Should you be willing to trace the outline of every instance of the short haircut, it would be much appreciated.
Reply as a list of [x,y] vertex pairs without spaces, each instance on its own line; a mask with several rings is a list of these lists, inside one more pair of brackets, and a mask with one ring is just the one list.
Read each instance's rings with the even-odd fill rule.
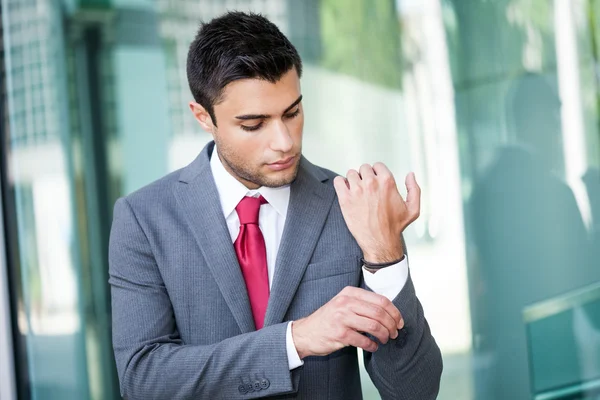
[[229,12],[204,24],[202,24],[189,48],[187,62],[187,74],[189,86],[195,101],[205,108],[216,126],[214,106],[219,103],[225,86],[235,80],[258,78],[274,83],[295,66],[299,78],[302,73],[302,62],[296,49],[275,24],[260,14],[237,12]]

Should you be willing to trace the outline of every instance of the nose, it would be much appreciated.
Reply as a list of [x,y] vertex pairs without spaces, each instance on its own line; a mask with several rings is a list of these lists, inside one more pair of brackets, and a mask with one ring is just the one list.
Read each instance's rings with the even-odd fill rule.
[[271,149],[278,152],[287,153],[293,148],[293,141],[289,133],[289,131],[285,123],[279,120],[280,121],[275,121],[272,134]]

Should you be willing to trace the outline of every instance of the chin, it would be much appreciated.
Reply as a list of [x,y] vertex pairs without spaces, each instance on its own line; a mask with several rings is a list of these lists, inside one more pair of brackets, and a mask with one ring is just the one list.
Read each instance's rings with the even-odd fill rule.
[[296,173],[291,176],[277,178],[273,178],[265,180],[263,186],[274,188],[282,187],[290,184],[295,180],[296,176]]
[[276,188],[288,185],[292,183],[296,178],[298,171],[298,164],[292,168],[288,171],[282,171],[276,174],[269,176],[265,176],[263,179],[262,185],[267,187]]

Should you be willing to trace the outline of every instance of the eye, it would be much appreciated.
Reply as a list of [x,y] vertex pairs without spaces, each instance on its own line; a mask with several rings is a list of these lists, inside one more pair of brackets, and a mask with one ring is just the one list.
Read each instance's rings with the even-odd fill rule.
[[294,118],[298,116],[300,112],[300,108],[298,107],[293,113],[287,114],[284,116],[289,119],[290,119]]
[[261,128],[263,124],[263,122],[260,122],[259,124],[252,126],[250,126],[240,125],[241,128],[246,131],[255,131]]

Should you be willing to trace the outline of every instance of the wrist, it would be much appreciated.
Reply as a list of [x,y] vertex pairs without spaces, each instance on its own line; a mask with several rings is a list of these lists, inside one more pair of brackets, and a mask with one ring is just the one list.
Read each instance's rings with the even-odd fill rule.
[[293,343],[296,349],[298,355],[301,360],[310,355],[309,353],[308,346],[309,340],[308,342],[307,338],[303,335],[302,326],[304,319],[293,321],[291,326],[292,336]]
[[367,261],[363,258],[362,257],[361,262],[363,265],[364,269],[372,273],[374,273],[380,270],[397,264],[401,262],[405,259],[406,255],[402,255],[402,257],[389,262],[381,263],[374,263]]
[[363,260],[369,263],[374,264],[383,264],[392,263],[404,257],[404,251],[402,245],[400,245],[393,248],[389,247],[385,250],[373,251],[369,250],[367,251],[363,251]]
[[382,263],[374,263],[367,261],[363,258],[361,260],[364,269],[373,274],[382,269],[388,268],[401,262],[405,259],[406,255],[403,254],[401,258],[393,260],[393,261]]

